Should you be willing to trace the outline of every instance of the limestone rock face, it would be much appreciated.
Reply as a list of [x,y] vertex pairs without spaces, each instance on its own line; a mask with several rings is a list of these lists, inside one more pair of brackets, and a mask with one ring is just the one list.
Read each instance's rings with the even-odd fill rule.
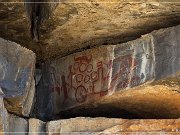
[[35,88],[34,76],[35,64],[35,54],[31,51],[22,47],[19,45],[13,42],[8,41],[1,38],[0,39],[0,86],[5,96],[4,95],[5,101],[5,105],[9,112],[11,112],[15,113],[19,115],[29,116],[34,96]]
[[141,132],[147,132],[145,133],[151,132],[162,133],[160,132],[167,133],[165,132],[178,133],[179,131],[180,123],[180,119],[168,120],[128,120],[124,119],[100,118],[86,118],[80,117],[82,118],[77,118],[65,120],[51,121],[47,123],[47,131],[48,135],[53,135],[53,133],[67,134],[67,133],[71,134],[75,133],[82,134],[93,134],[97,135],[110,134],[116,133],[116,134],[120,133],[129,132],[130,134],[134,132],[140,133]]
[[179,61],[180,57],[179,53],[180,51],[180,44],[179,40],[180,36],[180,26],[170,28],[153,32],[149,34],[145,35],[141,38],[136,40],[121,44],[113,45],[102,46],[98,48],[91,49],[81,52],[77,53],[61,58],[57,58],[49,63],[43,66],[43,75],[39,85],[37,88],[37,100],[36,104],[38,112],[40,117],[52,117],[57,114],[61,111],[93,100],[99,100],[101,96],[110,95],[117,91],[137,86],[146,82],[155,80],[170,76],[174,76],[180,69],[180,65]]

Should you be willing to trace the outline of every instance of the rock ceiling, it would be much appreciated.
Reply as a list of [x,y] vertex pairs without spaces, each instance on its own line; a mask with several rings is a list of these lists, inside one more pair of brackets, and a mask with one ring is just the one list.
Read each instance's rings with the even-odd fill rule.
[[28,48],[34,51],[37,55],[38,60],[48,60],[55,57],[59,56],[61,57],[72,53],[78,51],[96,46],[110,44],[114,44],[124,42],[135,39],[139,37],[144,34],[151,32],[153,30],[176,25],[180,24],[180,4],[179,0],[175,0],[170,2],[163,0],[139,0],[128,2],[124,0],[64,0],[58,6],[49,20],[45,22],[41,28],[40,34],[41,32],[40,43],[34,43],[30,37],[28,22],[25,14],[24,7],[22,0],[16,0],[16,3],[7,3],[10,2],[14,2],[14,0],[0,0],[2,2],[0,5],[0,37],[17,42],[23,46]]

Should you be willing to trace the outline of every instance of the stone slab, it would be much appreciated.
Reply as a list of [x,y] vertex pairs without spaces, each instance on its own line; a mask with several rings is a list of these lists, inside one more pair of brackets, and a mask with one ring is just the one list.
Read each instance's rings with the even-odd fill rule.
[[111,88],[112,92],[113,93],[122,89],[125,89],[137,86],[148,81],[152,81],[154,78],[154,70],[155,66],[154,61],[154,49],[153,38],[151,35],[147,35],[142,38],[129,42],[123,44],[117,45],[116,46],[114,50],[114,56],[112,68],[111,84]]
[[24,48],[17,44],[13,42],[8,41],[1,38],[0,39],[0,86],[2,90],[5,95],[5,101],[6,101],[5,105],[7,108],[9,112],[13,112],[19,115],[28,116],[29,116],[32,102],[32,100],[34,97],[35,88],[34,87],[34,80],[35,60],[35,54],[31,51],[25,48]]
[[105,96],[103,97],[99,100],[97,100],[83,104],[80,105],[73,108],[62,111],[57,115],[55,119],[62,118],[66,119],[69,118],[82,116],[85,117],[100,117],[98,116],[111,118],[112,117],[116,118],[135,119],[165,119],[163,118],[170,119],[175,119],[180,118],[180,101],[180,87],[180,74],[175,77],[168,77],[168,78],[140,85],[139,86],[124,90],[116,91],[116,93],[110,96]]
[[155,79],[158,79],[163,78],[168,76],[172,76],[176,74],[176,72],[180,71],[180,25],[178,25],[178,26],[170,28],[152,32],[151,34],[153,37],[154,48],[155,52],[154,51],[155,59]]
[[7,111],[5,107],[4,108],[4,104],[3,100],[4,94],[1,89],[0,87],[0,134],[2,134],[4,132],[8,131],[9,126],[8,121],[9,116]]
[[121,134],[127,132],[128,134],[132,134],[136,133],[138,134],[145,133],[155,133],[159,134],[162,133],[166,134],[167,133],[178,134],[180,131],[179,129],[180,125],[180,120],[178,119],[173,119],[147,120],[131,120],[123,119],[103,118],[95,118],[79,117],[81,118],[77,118],[69,119],[65,120],[51,121],[47,123],[47,133],[48,135],[59,134],[80,134],[84,135],[89,134],[97,135],[114,134]]
[[80,132],[93,132],[102,131],[106,129],[114,126],[120,124],[124,123],[127,120],[119,119],[108,119],[101,117],[103,118],[96,118],[80,117],[78,118],[73,118],[65,120],[60,120],[47,122],[46,127],[48,135],[52,135],[54,133],[63,133]]
[[31,118],[28,120],[29,124],[29,135],[46,135],[46,131],[45,122],[42,121],[38,119],[32,118]]
[[27,135],[28,133],[28,123],[27,119],[22,118],[14,115],[13,114],[9,114],[9,121],[8,119],[9,124],[9,128],[7,132],[9,132],[10,135],[19,134],[23,135]]
[[82,104],[91,101],[99,100],[101,97],[110,95],[117,91],[134,87],[147,82],[160,79],[166,77],[170,76],[174,76],[180,69],[180,58],[179,51],[180,45],[179,41],[180,31],[180,26],[170,28],[166,29],[152,32],[152,33],[145,35],[140,38],[136,40],[121,44],[113,45],[108,45],[95,48],[72,54],[62,58],[57,58],[50,62],[43,65],[42,73],[42,77],[37,88],[37,102],[36,106],[37,112],[38,117],[45,118],[51,118],[56,115],[63,110],[66,110]]

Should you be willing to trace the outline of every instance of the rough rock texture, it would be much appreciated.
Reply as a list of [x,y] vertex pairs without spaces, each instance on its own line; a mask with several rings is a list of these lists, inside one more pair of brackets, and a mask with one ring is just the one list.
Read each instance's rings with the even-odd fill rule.
[[30,118],[28,122],[29,122],[29,132],[28,130],[29,134],[30,135],[36,135],[40,134],[41,135],[45,135],[46,129],[45,124],[46,123],[42,121],[34,118]]
[[[28,50],[12,42],[7,41],[0,38],[0,86],[2,89],[3,96],[0,96],[0,131],[20,134],[20,132],[24,134],[36,134],[47,131],[49,135],[55,132],[65,133],[68,132],[96,132],[95,134],[117,133],[123,131],[128,131],[175,132],[180,132],[180,123],[179,119],[169,120],[137,120],[115,119],[98,118],[94,119],[88,118],[80,118],[48,122],[45,130],[45,123],[37,119],[28,119],[33,103],[33,99],[35,96],[35,83],[37,86],[36,104],[32,115],[41,118],[45,120],[59,118],[66,118],[78,116],[92,116],[96,117],[100,116],[113,117],[136,118],[180,118],[180,94],[180,77],[177,73],[180,69],[180,26],[163,30],[153,32],[137,40],[122,44],[120,43],[135,39],[153,30],[165,27],[178,25],[180,22],[180,4],[178,0],[165,1],[163,0],[139,0],[135,1],[113,0],[77,0],[66,0],[58,6],[51,18],[42,26],[41,31],[40,43],[35,43],[30,39],[28,27],[22,0],[16,0],[17,3],[7,3],[15,0],[0,0],[0,36],[12,41],[14,41],[32,50],[37,54],[38,62],[46,61],[41,70],[34,71],[35,61],[35,54]],[[136,86],[149,81],[158,80],[168,76],[175,76],[165,80],[157,81],[130,89],[129,88]],[[85,51],[83,49],[89,49],[95,46],[102,46],[98,48]],[[34,80],[34,72],[36,72],[36,84]],[[3,97],[5,98],[5,110],[3,101]],[[79,53],[71,54],[78,51],[82,51]],[[21,115],[22,117],[16,116],[14,114]],[[11,114],[7,113],[6,108]]]
[[43,75],[38,87],[37,88],[37,100],[36,104],[37,114],[41,117],[52,117],[57,114],[61,111],[80,104],[93,100],[99,100],[99,98],[106,95],[110,95],[116,91],[123,89],[127,89],[141,84],[148,81],[158,80],[159,79],[170,76],[174,76],[180,69],[180,41],[179,43],[180,35],[180,24],[179,26],[152,32],[152,33],[145,35],[142,38],[122,44],[101,46],[101,47],[84,51],[77,53],[61,58],[57,58],[49,63],[43,66],[42,73]]
[[95,134],[97,135],[114,134],[116,134],[122,132],[129,132],[131,134],[137,133],[141,134],[145,134],[149,132],[151,134],[159,134],[164,133],[169,135],[170,134],[179,134],[180,130],[179,128],[180,126],[180,121],[179,119],[175,120],[167,120],[163,119],[165,120],[130,120],[127,122],[121,125],[121,124],[110,128],[105,130],[102,132]]
[[155,78],[157,79],[165,77],[171,75],[169,74],[174,74],[178,71],[180,71],[180,25],[176,26],[178,27],[174,27],[169,29],[163,29],[152,33],[154,39],[153,40],[154,45],[155,65]]
[[4,94],[1,89],[0,87],[0,133],[5,132],[7,131],[9,127],[8,126],[8,114],[6,108],[5,109],[3,100]]
[[177,75],[177,77],[170,78],[164,79],[154,82],[149,83],[133,88],[126,90],[119,91],[112,95],[103,97],[100,99],[92,102],[86,103],[74,108],[65,111],[61,111],[57,117],[55,118],[69,118],[81,116],[88,117],[98,117],[121,118],[128,118],[126,119],[132,118],[132,119],[136,118],[143,119],[141,118],[147,119],[147,118],[151,119],[176,118],[180,118],[180,101],[180,87],[180,76]]
[[35,90],[34,74],[35,66],[35,54],[31,51],[25,48],[24,48],[17,44],[13,42],[8,41],[1,38],[0,39],[0,86],[5,96],[5,105],[8,111],[11,112],[15,113],[19,115],[29,116],[31,108],[33,101]]
[[162,133],[178,133],[180,130],[180,119],[172,120],[132,120],[121,119],[95,118],[86,118],[80,117],[82,118],[77,118],[65,120],[52,121],[47,123],[47,131],[48,135],[52,135],[56,133],[63,134],[68,134],[66,133],[73,134],[93,134],[99,135],[116,133],[116,134],[120,133],[129,132],[129,134],[135,134],[132,132],[144,132],[149,133],[147,132]]
[[[56,9],[53,16],[42,26],[41,31],[40,43],[34,43],[30,37],[30,34],[24,8],[23,3],[7,3],[8,2],[14,2],[14,0],[0,0],[4,2],[0,4],[0,36],[9,40],[14,41],[36,52],[38,60],[47,60],[54,57],[67,55],[73,52],[82,50],[85,48],[90,48],[97,45],[98,46],[104,44],[116,44],[119,42],[125,42],[136,38],[153,30],[167,27],[177,25],[180,23],[180,5],[179,0],[135,0],[137,1],[128,0],[63,0]],[[16,0],[16,2],[20,1],[22,2],[22,0]]]
[[27,119],[22,118],[14,115],[13,114],[9,114],[9,121],[8,119],[9,124],[9,128],[7,132],[9,132],[10,135],[14,135],[15,133],[18,134],[23,134],[24,135],[28,133],[28,123]]
[[65,120],[51,121],[46,123],[47,132],[51,134],[50,132],[58,132],[62,133],[75,132],[89,132],[102,131],[106,129],[114,126],[117,125],[124,123],[127,120],[119,119],[113,119],[101,118],[97,118],[91,119],[93,118],[86,118],[80,117],[78,118],[73,118]]
[[18,117],[13,115],[9,115],[9,129],[5,131],[10,133],[9,134],[16,134],[43,135],[48,134],[46,135],[63,134],[91,134],[95,135],[106,134],[130,132],[128,133],[132,134],[135,132],[139,133],[142,132],[149,133],[147,132],[156,133],[163,133],[167,134],[171,133],[171,134],[180,132],[180,119],[161,119],[157,120],[153,119],[149,120],[135,120],[137,119],[131,120],[126,119],[108,118],[99,117],[97,118],[81,117],[68,119],[52,121],[46,122],[46,123],[34,118],[29,120]]
[[4,106],[4,102],[3,101],[5,96],[0,87],[0,134],[11,135],[12,133],[12,135],[16,133],[17,134],[25,134],[25,132],[28,132],[28,124],[26,119],[22,118],[19,117],[12,114],[9,114]]

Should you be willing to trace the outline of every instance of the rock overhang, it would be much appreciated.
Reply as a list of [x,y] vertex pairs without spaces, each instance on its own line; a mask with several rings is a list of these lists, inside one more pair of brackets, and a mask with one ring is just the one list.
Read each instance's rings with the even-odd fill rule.
[[[124,42],[132,40],[137,38],[144,34],[151,32],[152,30],[171,26],[178,25],[180,18],[179,13],[180,15],[180,4],[176,1],[166,2],[168,1],[157,1],[153,0],[149,1],[146,0],[133,2],[131,1],[112,0],[107,2],[97,0],[93,1],[85,0],[86,1],[67,0],[60,3],[49,20],[42,26],[41,31],[41,39],[39,43],[34,43],[29,35],[28,23],[26,17],[24,8],[23,3],[17,3],[23,1],[19,0],[16,3],[1,3],[0,5],[1,9],[0,14],[1,18],[0,25],[1,29],[0,35],[5,38],[18,43],[34,51],[37,55],[38,61],[46,61],[55,57],[60,56],[62,57],[81,50],[104,44],[115,44]],[[9,0],[8,2],[13,2],[13,0]]]
[[[9,3],[1,4],[0,17],[2,18],[0,21],[0,36],[4,37],[7,39],[12,40],[36,52],[39,65],[42,59],[45,63],[42,70],[37,69],[37,80],[41,78],[41,73],[45,73],[46,66],[55,67],[61,76],[59,80],[57,90],[53,88],[58,94],[68,87],[60,87],[62,80],[67,83],[67,79],[62,76],[66,72],[60,73],[58,65],[67,62],[69,64],[74,63],[65,59],[77,54],[86,53],[85,49],[93,48],[95,46],[100,46],[93,58],[98,58],[99,54],[103,56],[98,59],[108,61],[124,54],[122,50],[123,49],[134,57],[144,59],[144,61],[134,61],[134,59],[125,59],[128,66],[128,60],[132,68],[138,63],[145,66],[141,70],[136,73],[149,72],[146,76],[141,74],[140,77],[143,81],[141,83],[155,79],[155,82],[131,89],[126,89],[111,95],[106,96],[99,100],[87,103],[55,113],[53,118],[51,114],[53,110],[48,109],[49,106],[59,106],[59,101],[53,100],[54,105],[49,100],[49,93],[44,92],[43,97],[40,92],[39,97],[44,100],[38,109],[40,109],[47,105],[45,109],[40,115],[35,111],[29,116],[33,104],[32,99],[34,95],[35,84],[34,79],[28,89],[33,93],[27,93],[23,96],[30,98],[24,98],[22,103],[22,97],[18,98],[18,103],[21,102],[18,106],[12,106],[11,102],[15,105],[14,99],[5,99],[5,105],[8,112],[25,117],[36,117],[46,120],[67,118],[83,116],[102,117],[145,118],[179,118],[179,103],[174,101],[179,101],[179,77],[176,73],[179,69],[179,49],[178,45],[179,41],[179,27],[171,28],[158,31],[151,33],[152,38],[148,38],[147,43],[139,40],[128,43],[120,44],[121,47],[114,47],[119,43],[128,41],[139,37],[143,34],[148,33],[155,29],[172,26],[179,24],[179,3],[174,1],[169,2],[151,1],[143,1],[135,3],[129,2],[124,2],[115,0],[111,4],[100,1],[87,1],[80,3],[71,0],[60,5],[49,20],[42,26],[41,33],[41,41],[37,43],[32,42],[28,33],[23,33],[28,31],[27,22],[25,17],[23,4],[18,2],[16,5]],[[97,126],[102,132],[96,134],[101,134],[109,132],[114,132],[127,131],[126,129],[130,127],[129,131],[138,131],[135,129],[146,131],[151,128],[151,131],[174,132],[179,132],[179,119],[175,120],[134,120],[110,119],[106,118],[100,119],[82,118],[54,121],[46,123],[36,119],[21,118],[8,113],[8,118],[10,125],[10,131],[31,132],[58,132],[77,132],[87,130],[91,132],[95,131]],[[88,61],[91,57],[77,57],[71,60],[83,60]],[[175,77],[157,81],[157,80],[168,76],[171,75]],[[43,83],[45,89],[49,89],[48,82]],[[0,116],[6,118],[7,111],[2,109],[1,110],[5,115]],[[96,61],[93,60],[97,67],[102,68],[102,63],[96,64]],[[79,126],[84,122],[89,124],[85,127]],[[110,120],[112,124],[108,127],[103,127],[103,125],[107,125]],[[98,122],[102,124],[102,128],[95,124],[91,124]],[[77,77],[74,75],[77,81],[81,81],[81,76]],[[108,87],[110,83],[108,82],[101,87]],[[120,67],[121,63],[114,62],[115,65]],[[36,82],[36,85],[42,84],[42,80]],[[130,44],[139,44],[135,46],[127,47]],[[155,125],[156,129],[146,125]],[[93,131],[86,127],[94,127]],[[115,71],[109,74],[111,76],[116,73]],[[88,49],[90,54],[95,52]],[[126,83],[120,85],[124,88]],[[153,43],[148,47],[149,42]],[[108,52],[108,57],[104,59]],[[80,70],[84,70],[83,65]],[[91,68],[87,68],[90,73]],[[50,76],[45,76],[46,80]],[[125,126],[120,122],[125,122]],[[136,49],[135,53],[131,50]],[[86,77],[85,81],[90,80]],[[135,124],[139,123],[138,128]],[[113,45],[108,47],[109,43]],[[54,100],[56,97],[58,95],[54,95]],[[145,124],[147,128],[143,129]],[[34,66],[30,65],[33,70]],[[62,61],[58,63],[58,59]],[[108,67],[112,63],[109,62]],[[65,64],[62,68],[66,68]],[[131,86],[131,82],[127,85]],[[19,128],[20,124],[23,128]],[[66,55],[66,58],[61,58]],[[64,95],[68,94],[64,92]],[[53,62],[50,64],[46,63]],[[76,53],[78,51],[81,53]]]
[[[128,89],[142,84],[147,82],[151,82],[171,76],[175,76],[177,79],[176,75],[179,70],[180,65],[179,60],[179,26],[169,28],[160,30],[159,30],[143,36],[139,39],[125,43],[121,44],[113,45],[107,45],[96,48],[90,49],[80,52],[72,54],[62,58],[58,57],[50,62],[45,63],[42,69],[42,78],[37,88],[37,107],[38,117],[44,116],[52,118],[52,117],[57,115],[61,116],[68,114],[71,115],[71,108],[78,108],[79,105],[88,103],[88,102],[100,100],[104,96],[109,96],[113,94],[124,89]],[[124,113],[128,113],[128,111],[124,111]],[[104,109],[107,104],[104,104]],[[69,112],[64,110],[68,110],[69,107]],[[176,117],[180,114],[177,113]],[[49,113],[46,115],[46,111]],[[63,111],[62,115],[61,115],[61,111]],[[150,118],[150,115],[146,116]],[[43,104],[45,102],[48,104]],[[87,107],[91,108],[90,106]]]

